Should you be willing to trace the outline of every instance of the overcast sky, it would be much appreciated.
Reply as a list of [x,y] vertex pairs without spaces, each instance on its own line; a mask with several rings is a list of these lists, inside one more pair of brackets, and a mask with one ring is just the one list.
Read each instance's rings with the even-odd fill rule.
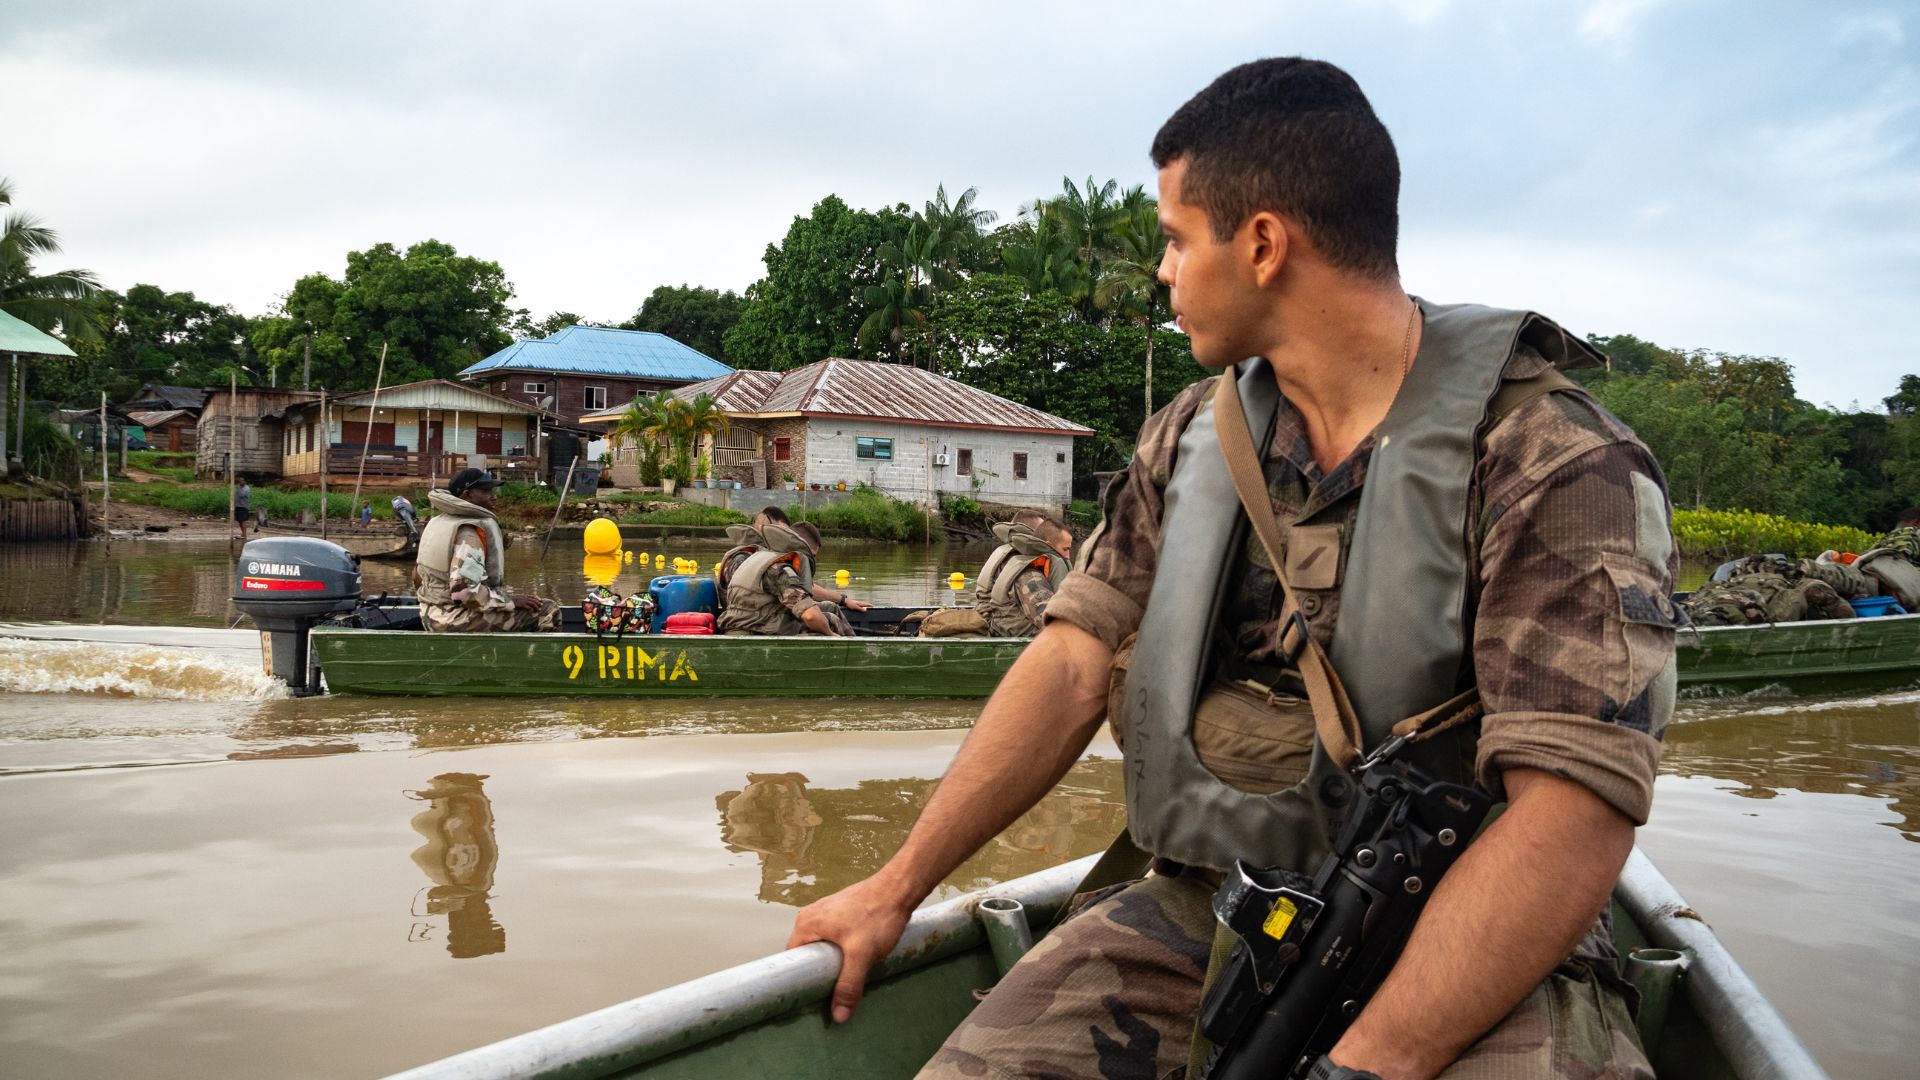
[[304,273],[341,274],[348,250],[433,237],[500,264],[535,317],[563,308],[603,322],[627,318],[659,283],[742,289],[760,275],[762,250],[827,192],[858,206],[925,201],[941,181],[1007,216],[1069,175],[1153,184],[1146,147],[1165,116],[1229,65],[1261,56],[1303,53],[1353,71],[1397,141],[1404,170],[1402,265],[1407,288],[1435,299],[1537,308],[1582,333],[1630,332],[1672,346],[1780,356],[1794,364],[1803,397],[1876,406],[1920,356],[1920,7],[1908,2],[1701,0],[1247,2],[1243,4],[863,3],[486,3],[8,0],[1,7],[0,174],[14,179],[18,205],[60,229],[67,251],[43,268],[89,267],[116,289],[144,281],[262,314]]

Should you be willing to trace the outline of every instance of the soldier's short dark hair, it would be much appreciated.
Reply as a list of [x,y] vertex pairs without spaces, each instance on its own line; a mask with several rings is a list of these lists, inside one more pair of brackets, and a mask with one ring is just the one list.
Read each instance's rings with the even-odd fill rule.
[[1330,63],[1296,57],[1259,60],[1232,68],[1187,102],[1158,130],[1150,154],[1157,169],[1184,159],[1187,167],[1180,198],[1205,210],[1215,238],[1226,241],[1256,212],[1269,209],[1293,218],[1332,266],[1379,279],[1397,276],[1399,166],[1392,138],[1352,76]]
[[1903,511],[1896,520],[1896,527],[1920,527],[1920,505]]
[[812,522],[802,521],[790,524],[790,528],[805,541],[813,550],[818,551],[822,544],[822,537],[818,528]]
[[781,507],[774,505],[769,505],[758,511],[756,516],[770,523],[786,524],[790,519]]

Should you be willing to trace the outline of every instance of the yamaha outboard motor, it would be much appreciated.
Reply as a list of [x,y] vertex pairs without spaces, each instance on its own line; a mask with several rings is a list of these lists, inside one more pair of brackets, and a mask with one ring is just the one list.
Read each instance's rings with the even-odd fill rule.
[[361,575],[358,557],[338,545],[312,537],[271,537],[251,541],[243,547],[236,569],[233,598],[236,606],[253,620],[267,639],[268,673],[285,681],[297,696],[320,691],[318,673],[310,658],[309,633],[314,625],[330,617],[353,611],[361,603]]
[[417,540],[418,534],[414,505],[403,495],[396,495],[391,502],[392,509],[405,526],[410,536]]

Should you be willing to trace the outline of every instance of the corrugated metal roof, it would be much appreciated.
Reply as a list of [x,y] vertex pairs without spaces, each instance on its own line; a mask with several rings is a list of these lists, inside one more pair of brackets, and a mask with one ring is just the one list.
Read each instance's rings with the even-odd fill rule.
[[0,310],[0,353],[68,357],[74,357],[75,353],[64,343],[6,312]]
[[183,417],[193,420],[193,415],[188,409],[172,409],[168,410],[129,410],[124,414],[136,424],[144,428],[153,428],[158,427],[176,418]]
[[769,414],[867,418],[926,425],[1005,429],[1084,436],[1093,434],[1091,429],[931,372],[905,365],[834,358],[783,373],[747,372],[681,388],[675,396],[691,398],[701,392],[714,393],[726,413]]
[[663,334],[574,325],[542,339],[523,339],[458,373],[466,378],[494,371],[517,370],[602,375],[689,382],[714,378],[732,372],[732,368]]
[[[445,380],[433,379],[382,388],[378,395],[379,405],[383,408],[451,410],[529,415],[540,414],[540,410],[524,403],[494,396]],[[374,394],[371,390],[341,396],[335,399],[342,407],[372,406]]]

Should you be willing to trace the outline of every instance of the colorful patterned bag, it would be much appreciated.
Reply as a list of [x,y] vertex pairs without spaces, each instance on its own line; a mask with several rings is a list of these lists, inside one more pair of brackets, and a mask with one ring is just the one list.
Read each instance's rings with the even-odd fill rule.
[[587,630],[602,638],[611,633],[617,640],[626,633],[645,633],[649,631],[653,609],[652,600],[641,594],[634,594],[623,598],[606,586],[598,585],[582,599],[581,608]]

